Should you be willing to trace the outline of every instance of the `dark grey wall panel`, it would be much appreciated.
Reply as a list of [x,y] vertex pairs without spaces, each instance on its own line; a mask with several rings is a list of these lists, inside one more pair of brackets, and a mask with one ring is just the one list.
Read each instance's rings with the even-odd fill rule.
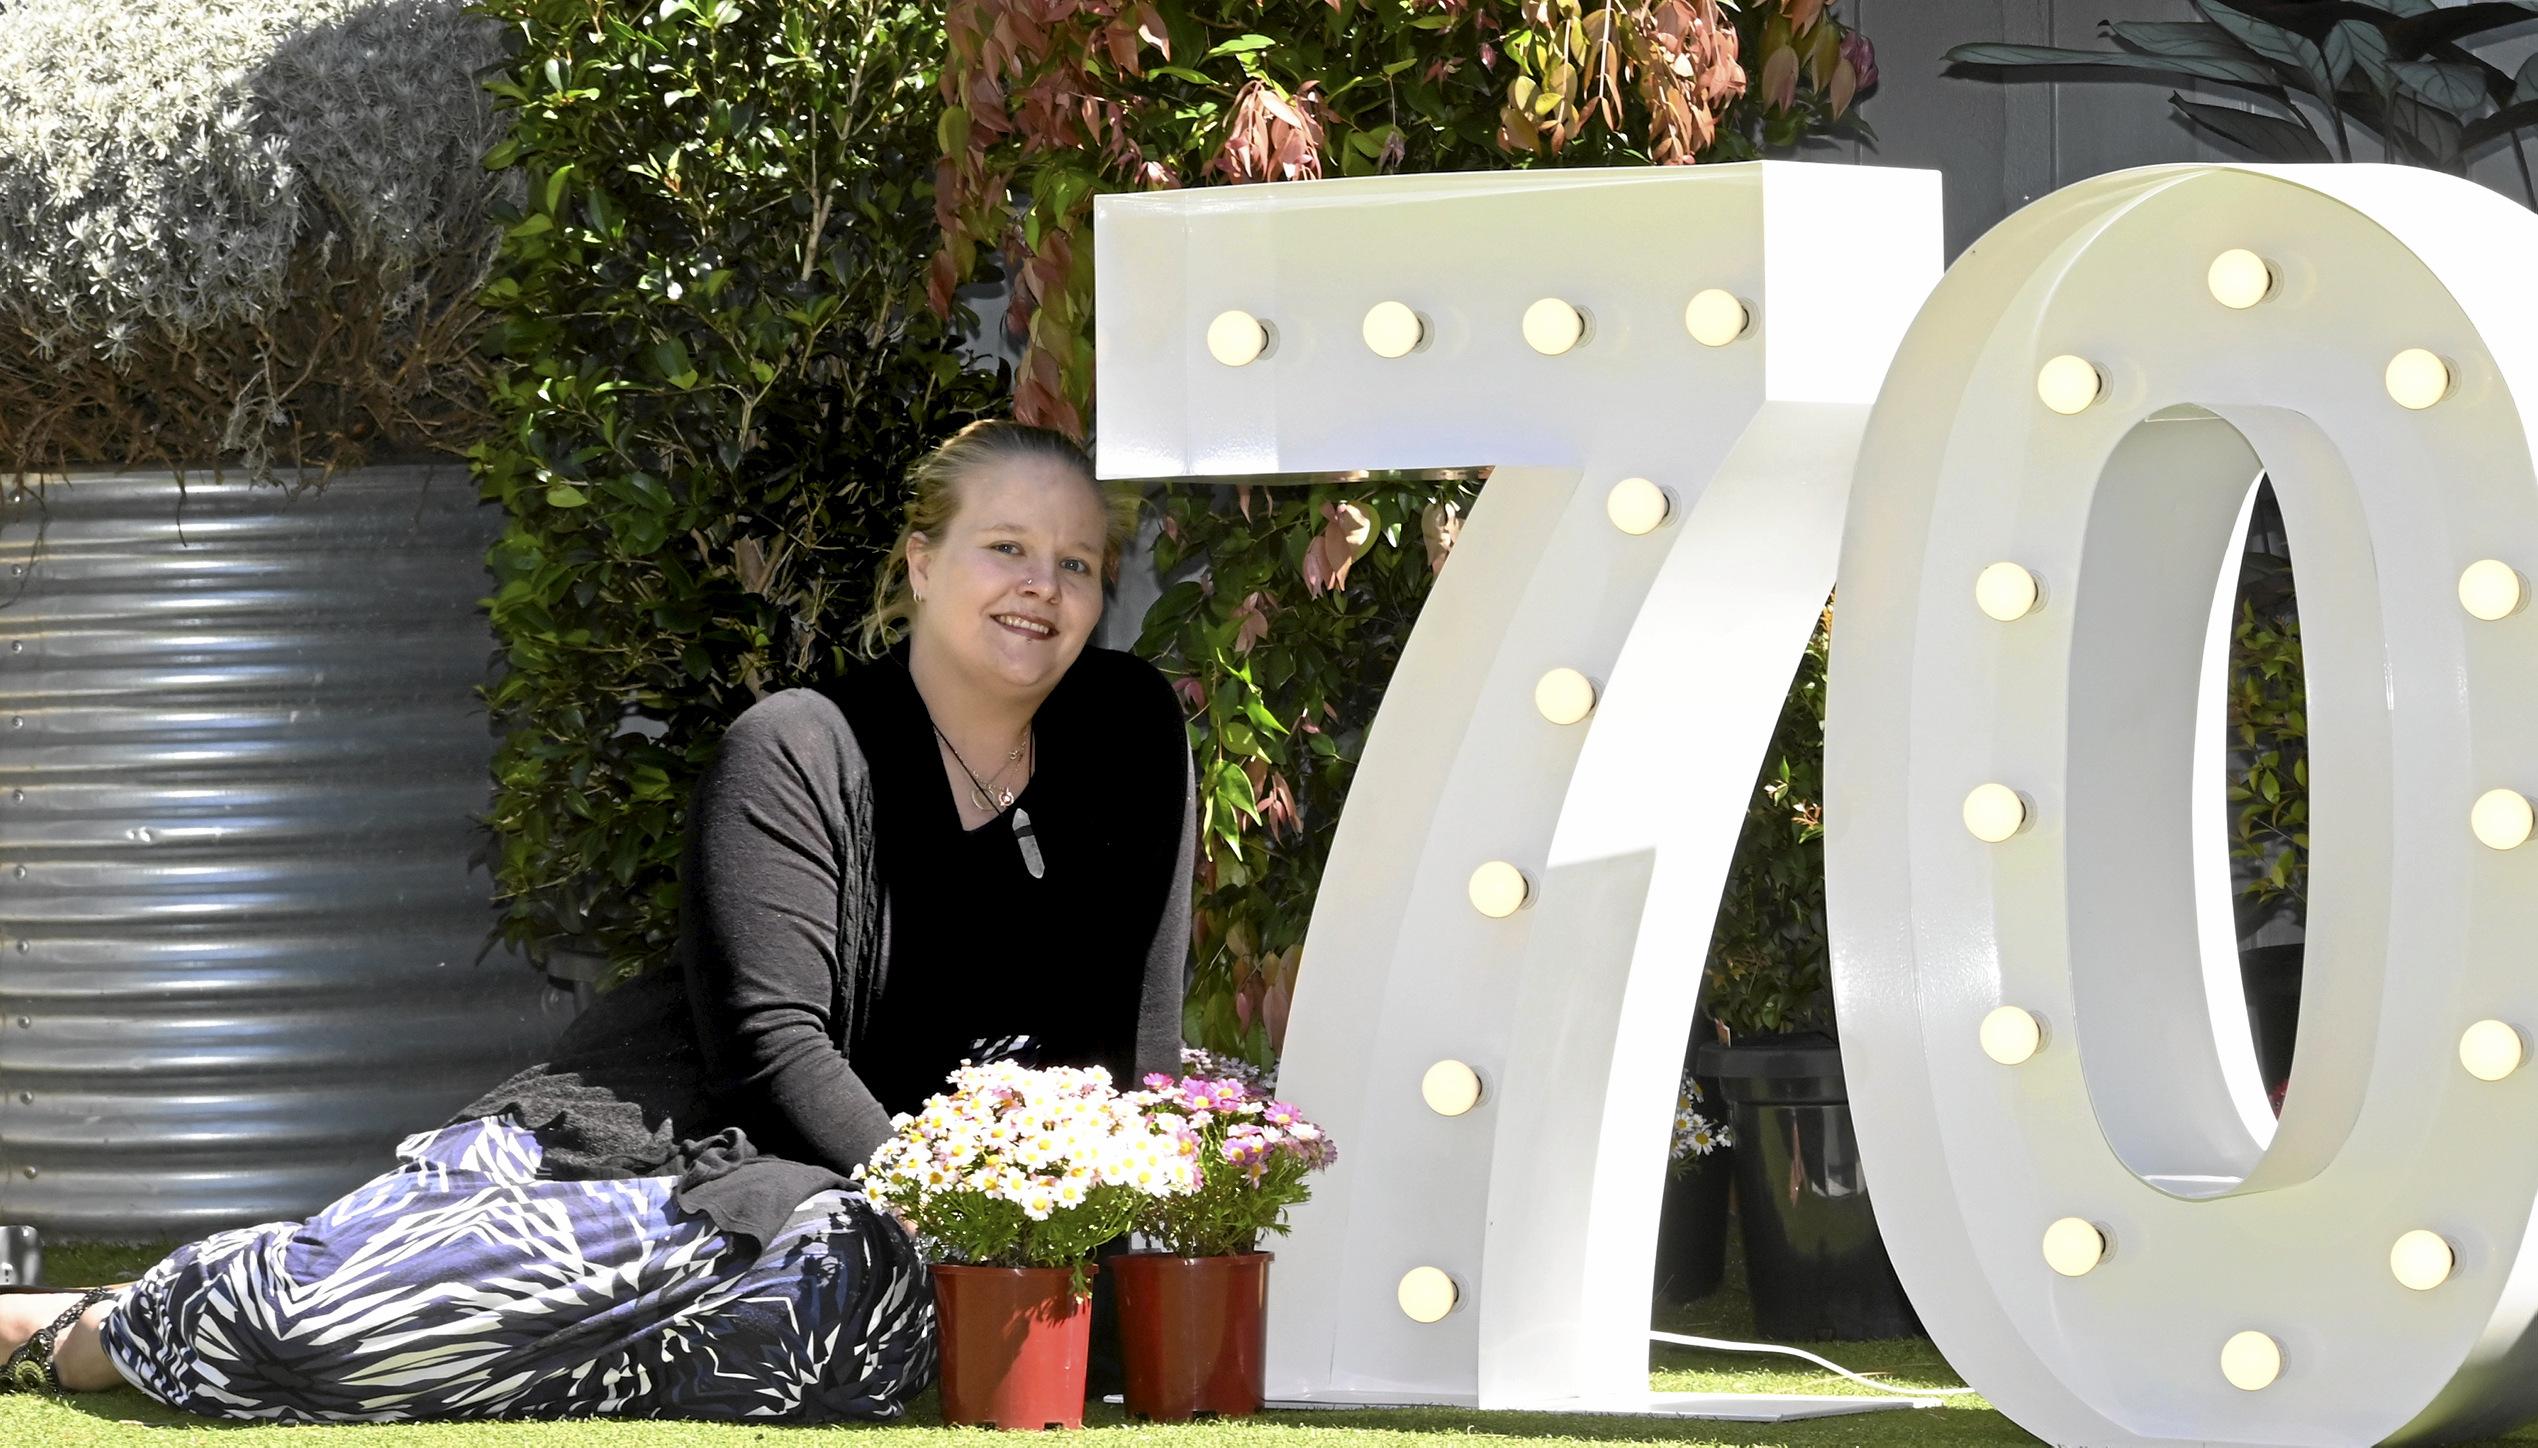
[[2174,118],[2167,85],[2115,80],[2010,84],[1978,74],[1950,75],[1941,57],[1952,46],[1979,41],[2093,46],[2100,20],[2185,19],[2194,14],[2186,0],[1851,0],[1846,12],[1876,46],[1882,82],[1864,110],[1880,139],[1874,148],[1857,148],[1857,158],[1871,163],[1938,169],[1945,175],[1948,256],[1952,258],[2005,216],[2037,197],[2086,177],[2130,166],[2217,157]]
[[1880,75],[1879,88],[1863,102],[1863,114],[1879,135],[1874,148],[1860,148],[1857,158],[1868,163],[1939,170],[1943,175],[1947,257],[1953,258],[2009,209],[2004,197],[2004,179],[2010,156],[2009,117],[2017,99],[2014,90],[1984,81],[1947,77],[1941,57],[1950,46],[1975,39],[2009,38],[2001,13],[2009,7],[1996,0],[1852,0],[1847,16],[1874,44]]
[[493,644],[476,602],[489,588],[481,557],[501,521],[453,466],[356,471],[299,500],[239,483],[178,485],[166,476],[75,475],[0,510],[0,554],[16,597],[0,613],[0,1218],[68,1236],[166,1236],[305,1213],[385,1165],[399,1135],[426,1127],[543,1048],[564,1019],[527,968],[505,953],[474,963],[490,920],[490,880],[467,866],[489,790],[490,737],[476,689]]
[[[2175,93],[2192,100],[2228,103],[2228,98],[2165,82],[2094,80],[2018,87],[2047,93],[2051,101],[2052,172],[2048,189],[2056,189],[2099,174],[2141,165],[2169,162],[2229,159],[2183,123],[2169,99]],[[2192,8],[2180,0],[2091,0],[2086,5],[2060,0],[2053,7],[2051,44],[2100,49],[2108,44],[2099,37],[2100,21],[2154,21],[2196,19]]]

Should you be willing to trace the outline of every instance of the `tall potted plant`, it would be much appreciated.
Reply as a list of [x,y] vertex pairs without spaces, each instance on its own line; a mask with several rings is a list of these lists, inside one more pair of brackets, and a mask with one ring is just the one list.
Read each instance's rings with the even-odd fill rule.
[[2010,72],[2014,79],[2068,80],[2080,69],[2223,85],[2256,108],[2194,101],[2172,92],[2169,100],[2180,119],[2205,138],[2260,161],[2355,162],[2354,134],[2377,137],[2382,159],[2466,175],[2473,160],[2508,151],[2525,200],[2538,206],[2538,178],[2527,159],[2525,132],[2538,122],[2538,69],[2507,70],[2469,44],[2502,41],[2538,17],[2538,7],[2523,0],[2452,5],[2426,0],[2200,0],[2194,19],[2100,22],[2106,49],[1975,42],[1950,49],[1945,58],[1955,64]]
[[905,1116],[858,1174],[871,1196],[914,1230],[932,1267],[941,1368],[941,1410],[946,1424],[1026,1430],[1082,1426],[1089,1338],[1091,1254],[1138,1222],[1154,1200],[1194,1190],[1200,1184],[1196,1143],[1113,1088],[1104,1069],[1031,1069],[1000,1062],[965,1066],[950,1076],[951,1092],[929,1098],[921,1112]]
[[1263,1395],[1266,1294],[1271,1255],[1258,1249],[1264,1234],[1285,1232],[1284,1214],[1311,1196],[1305,1177],[1334,1163],[1338,1152],[1330,1137],[1248,1071],[1211,1074],[1204,1058],[1187,1075],[1146,1077],[1148,1112],[1195,1152],[1201,1177],[1196,1191],[1149,1199],[1141,1228],[1160,1250],[1126,1253],[1110,1260],[1116,1277],[1129,1413],[1150,1420],[1183,1421],[1200,1414],[1246,1416],[1258,1411]]
[[1737,1142],[1735,1182],[1748,1276],[1758,1326],[1772,1338],[1869,1338],[1908,1335],[1918,1326],[1878,1234],[1849,1113],[1830,990],[1822,847],[1822,753],[1826,657],[1833,611],[1829,603],[1793,680],[1730,871],[1708,959],[1707,1000],[1718,1038],[1695,1051],[1695,1072],[1719,1082]]

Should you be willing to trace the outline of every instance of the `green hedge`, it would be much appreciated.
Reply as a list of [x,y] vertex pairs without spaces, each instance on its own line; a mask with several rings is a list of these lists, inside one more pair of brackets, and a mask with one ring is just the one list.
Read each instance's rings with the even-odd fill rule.
[[2230,851],[2238,886],[2238,925],[2243,939],[2277,916],[2305,926],[2309,851],[2309,785],[2304,655],[2293,567],[2279,506],[2269,485],[2262,488],[2251,518],[2249,546],[2243,551],[2230,648],[2226,717],[2229,736]]
[[[1288,0],[1171,0],[1062,10],[1024,25],[993,0],[950,0],[943,250],[932,279],[938,301],[992,247],[1012,258],[1018,279],[1011,321],[1027,333],[1017,413],[1069,428],[1091,416],[1091,197],[1104,191],[1382,173],[1747,158],[1829,133],[1865,134],[1851,103],[1875,75],[1870,47],[1820,0],[1673,0],[1595,8],[1576,0]],[[1204,817],[1195,920],[1197,972],[1184,1029],[1194,1043],[1266,1061],[1279,1047],[1315,889],[1356,763],[1357,747],[1474,485],[1445,480],[1385,488],[1177,489],[1165,493],[1166,559],[1191,570],[1149,613],[1144,642],[1190,701]],[[1821,876],[1815,836],[1752,830],[1739,868],[1775,880]],[[1755,896],[1729,932],[1805,909],[1804,902]],[[1333,551],[1354,536],[1345,583],[1331,586]],[[1784,975],[1822,977],[1821,958],[1783,960]]]
[[[487,302],[500,312],[499,436],[475,454],[486,489],[515,520],[493,556],[505,674],[490,694],[502,730],[492,860],[507,900],[504,934],[541,956],[560,947],[604,955],[621,972],[657,965],[675,932],[675,862],[685,791],[726,723],[755,697],[835,663],[896,510],[895,480],[917,447],[1005,395],[958,358],[949,324],[909,305],[927,283],[938,305],[1001,253],[1027,349],[1015,410],[1063,426],[1089,417],[1089,195],[1102,189],[1311,174],[1732,156],[1855,123],[1850,97],[1874,73],[1864,43],[1813,0],[1727,11],[1700,0],[1587,12],[1572,4],[1159,0],[1020,24],[982,0],[952,0],[948,17],[876,4],[691,0],[596,12],[581,0],[487,0],[520,44],[496,91],[516,130],[492,160],[527,180]],[[1362,732],[1474,484],[1447,480],[1382,488],[1287,490],[1238,503],[1228,493],[1179,489],[1165,500],[1166,561],[1209,576],[1182,580],[1148,617],[1147,643],[1192,699],[1209,826],[1201,872],[1192,1038],[1261,1057],[1274,1047],[1312,894]]]
[[490,85],[514,127],[488,164],[518,169],[528,182],[485,301],[498,312],[497,435],[473,453],[484,490],[512,519],[491,557],[502,672],[487,694],[499,730],[491,860],[505,904],[501,932],[542,961],[558,948],[601,955],[621,974],[663,962],[676,930],[676,868],[687,792],[729,721],[764,693],[803,682],[841,663],[898,516],[904,467],[931,440],[999,403],[997,377],[964,365],[952,327],[924,308],[940,19],[931,9],[876,0],[675,0],[602,7],[579,0],[486,0],[519,40],[515,60]]
[[1154,0],[1022,10],[1000,0],[948,0],[941,250],[931,283],[938,307],[986,254],[1001,252],[1016,270],[1010,324],[1025,337],[1014,409],[1021,419],[1080,432],[1091,419],[1092,199],[1098,192],[1379,174],[1485,170],[1538,165],[1670,164],[1747,159],[1828,134],[1868,135],[1851,103],[1876,77],[1871,47],[1821,0],[1416,0]]
[[1452,533],[1479,493],[1477,482],[1442,480],[1380,486],[1330,484],[1219,496],[1213,489],[1178,490],[1168,495],[1158,563],[1182,576],[1149,609],[1139,650],[1174,674],[1189,708],[1202,811],[1195,925],[1198,975],[1185,1007],[1186,1039],[1267,1063],[1282,1045],[1287,1007],[1299,974],[1303,937],[1363,741],[1435,574],[1450,555]]
[[1706,1004],[1709,1016],[1736,1036],[1833,1029],[1823,853],[1823,756],[1828,652],[1835,611],[1829,603],[1797,667],[1766,752],[1724,886],[1706,965]]

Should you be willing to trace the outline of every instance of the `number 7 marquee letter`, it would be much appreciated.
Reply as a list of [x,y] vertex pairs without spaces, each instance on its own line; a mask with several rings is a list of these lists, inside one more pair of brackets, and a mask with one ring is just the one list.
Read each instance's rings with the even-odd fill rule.
[[1379,470],[1492,470],[1374,721],[1317,900],[1286,1044],[1283,1089],[1332,1129],[1345,1154],[1278,1248],[1269,1365],[1272,1398],[1507,1406],[1647,1406],[1646,1340],[1655,1222],[1676,1082],[1718,897],[1766,739],[1833,576],[1859,437],[1895,346],[1940,272],[1939,189],[1933,173],[1763,162],[1702,168],[1377,178],[1102,198],[1096,211],[1098,465],[1105,478],[1275,480]]

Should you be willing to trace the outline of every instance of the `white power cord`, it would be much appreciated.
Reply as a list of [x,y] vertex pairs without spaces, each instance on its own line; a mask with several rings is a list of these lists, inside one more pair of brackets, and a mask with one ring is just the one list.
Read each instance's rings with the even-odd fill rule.
[[1717,1351],[1783,1355],[1800,1359],[1879,1392],[1916,1397],[1979,1396],[1979,1390],[1969,1388],[1947,1389],[1901,1386],[1881,1382],[1843,1367],[1809,1351],[1784,1345],[1751,1343],[1651,1331],[1649,1335],[1652,1341]]

